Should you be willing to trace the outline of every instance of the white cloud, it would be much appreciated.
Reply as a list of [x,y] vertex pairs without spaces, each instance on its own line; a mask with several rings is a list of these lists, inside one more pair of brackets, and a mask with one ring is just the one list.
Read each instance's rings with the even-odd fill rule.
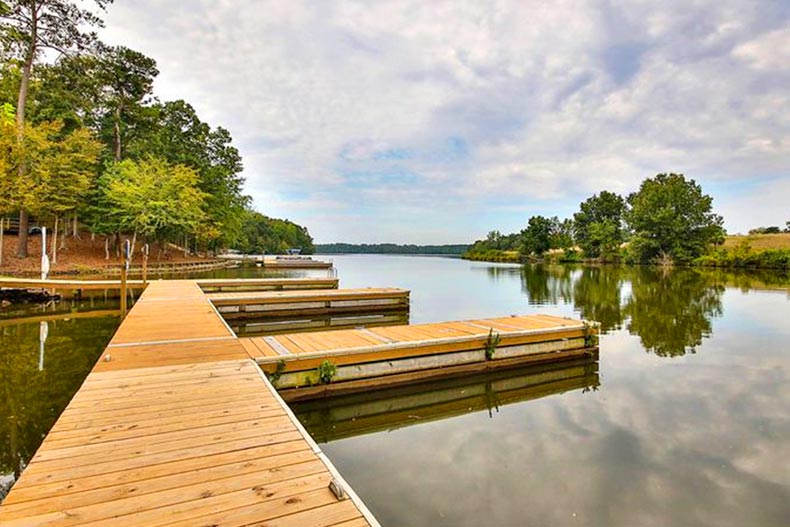
[[[641,179],[662,171],[682,171],[706,185],[790,176],[790,100],[786,88],[790,73],[788,16],[768,5],[754,6],[735,1],[613,3],[561,1],[551,3],[512,1],[468,3],[403,1],[363,2],[232,2],[140,0],[111,6],[104,38],[136,48],[156,58],[162,73],[155,89],[163,99],[187,98],[206,121],[229,128],[245,158],[247,189],[264,212],[306,222],[318,240],[370,241],[382,235],[354,219],[355,206],[375,207],[392,224],[380,226],[397,241],[441,242],[417,227],[398,231],[398,220],[408,213],[420,215],[427,203],[445,211],[440,222],[468,226],[463,215],[499,210],[502,223],[513,222],[507,211],[515,201],[534,207],[550,202],[566,203],[566,209],[593,192],[606,188],[623,192],[635,189]],[[452,238],[478,236],[498,224],[476,226],[476,232],[446,230]],[[346,208],[331,228],[310,219]]]

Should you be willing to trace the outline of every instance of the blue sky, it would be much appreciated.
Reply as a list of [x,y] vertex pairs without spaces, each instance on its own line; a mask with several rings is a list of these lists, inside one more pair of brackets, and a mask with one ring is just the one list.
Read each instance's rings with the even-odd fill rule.
[[103,39],[140,50],[156,59],[161,73],[154,90],[161,99],[185,98],[207,122],[229,128],[244,158],[246,187],[258,211],[306,224],[317,241],[432,243],[468,242],[493,229],[518,231],[533,214],[570,216],[584,198],[603,189],[628,194],[645,178],[660,172],[681,172],[703,184],[730,232],[744,232],[757,225],[783,225],[790,217],[790,3],[786,0],[753,2],[720,0],[635,2],[597,1],[354,1],[130,0],[109,6]]

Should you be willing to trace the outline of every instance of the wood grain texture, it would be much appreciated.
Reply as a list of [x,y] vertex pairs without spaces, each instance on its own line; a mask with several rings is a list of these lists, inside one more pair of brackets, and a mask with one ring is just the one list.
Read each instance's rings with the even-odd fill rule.
[[378,525],[358,499],[338,501],[327,485],[339,476],[294,419],[249,356],[266,354],[255,342],[242,343],[230,333],[195,281],[153,281],[123,322],[109,346],[68,405],[1,506],[0,525],[11,527],[59,526],[198,525],[336,525],[359,526]]

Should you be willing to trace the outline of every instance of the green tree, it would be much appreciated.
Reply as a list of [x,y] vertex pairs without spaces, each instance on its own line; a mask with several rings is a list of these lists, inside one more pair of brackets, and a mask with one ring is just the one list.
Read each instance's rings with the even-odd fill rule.
[[[62,54],[67,54],[71,51],[85,49],[96,41],[96,33],[84,31],[89,27],[103,26],[101,19],[91,11],[66,0],[7,0],[0,4],[0,36],[4,49],[21,61],[21,73],[16,108],[16,117],[17,139],[20,144],[23,140],[26,122],[25,115],[29,87],[34,66],[43,52],[49,49]],[[27,257],[27,245],[28,211],[22,206],[19,219],[20,225],[18,251],[18,257]],[[25,164],[21,162],[18,166],[20,184],[25,176]],[[113,0],[92,0],[101,10]]]
[[620,246],[624,242],[623,216],[625,209],[625,200],[620,196],[611,192],[604,191],[592,196],[580,204],[580,211],[574,214],[574,230],[576,242],[585,253],[586,257],[608,259],[618,254]]
[[249,254],[267,253],[272,254],[284,254],[288,249],[299,248],[303,254],[312,254],[314,250],[313,240],[306,228],[287,220],[274,219],[252,210],[244,210],[243,222],[239,240],[234,244],[233,248]]
[[153,155],[163,158],[173,164],[182,164],[193,168],[200,174],[198,187],[208,195],[205,203],[206,221],[218,235],[210,243],[213,247],[232,246],[242,228],[242,214],[250,199],[241,192],[243,184],[241,155],[233,145],[230,133],[221,127],[214,129],[199,119],[193,107],[183,100],[153,105],[153,122],[134,144],[128,145],[131,156]]
[[200,223],[204,219],[203,208],[205,194],[197,188],[198,178],[196,171],[183,165],[172,165],[163,160],[151,157],[138,161],[127,160],[110,164],[99,180],[99,197],[94,216],[97,232],[133,232],[132,250],[138,237],[162,239],[179,234],[195,234],[200,228]]
[[629,207],[625,214],[626,221],[632,233],[629,249],[633,259],[642,262],[666,261],[685,263],[702,254],[711,243],[721,243],[724,239],[723,218],[712,211],[712,198],[708,195],[703,194],[701,187],[693,180],[687,180],[682,174],[659,174],[655,178],[645,179],[638,192],[632,193],[628,198]]
[[551,221],[550,249],[569,249],[574,246],[573,229],[573,220],[569,219],[560,220],[557,216],[551,218]]
[[534,216],[529,219],[527,228],[521,232],[523,252],[529,255],[533,254],[539,256],[541,256],[551,248],[552,224],[551,220],[542,216]]
[[102,89],[101,105],[103,110],[102,123],[103,135],[111,137],[108,142],[112,144],[112,150],[115,161],[121,161],[126,137],[134,135],[135,127],[139,125],[141,120],[146,124],[144,105],[149,102],[148,98],[152,96],[153,82],[158,73],[155,60],[141,53],[122,46],[104,47],[97,60],[97,80]]

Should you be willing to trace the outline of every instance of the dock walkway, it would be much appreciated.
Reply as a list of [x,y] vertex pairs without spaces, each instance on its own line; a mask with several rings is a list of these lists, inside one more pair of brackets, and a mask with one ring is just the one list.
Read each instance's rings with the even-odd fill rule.
[[249,292],[213,293],[207,296],[226,319],[249,317],[265,317],[343,314],[388,310],[408,310],[410,292],[404,289],[394,288],[363,288],[355,289],[302,290]]
[[[226,527],[248,525],[374,527],[377,522],[308,435],[216,311],[195,281],[152,281],[119,328],[107,348],[0,507],[0,524],[6,527],[62,526],[196,525]],[[351,498],[340,501],[328,486],[334,478]]]

